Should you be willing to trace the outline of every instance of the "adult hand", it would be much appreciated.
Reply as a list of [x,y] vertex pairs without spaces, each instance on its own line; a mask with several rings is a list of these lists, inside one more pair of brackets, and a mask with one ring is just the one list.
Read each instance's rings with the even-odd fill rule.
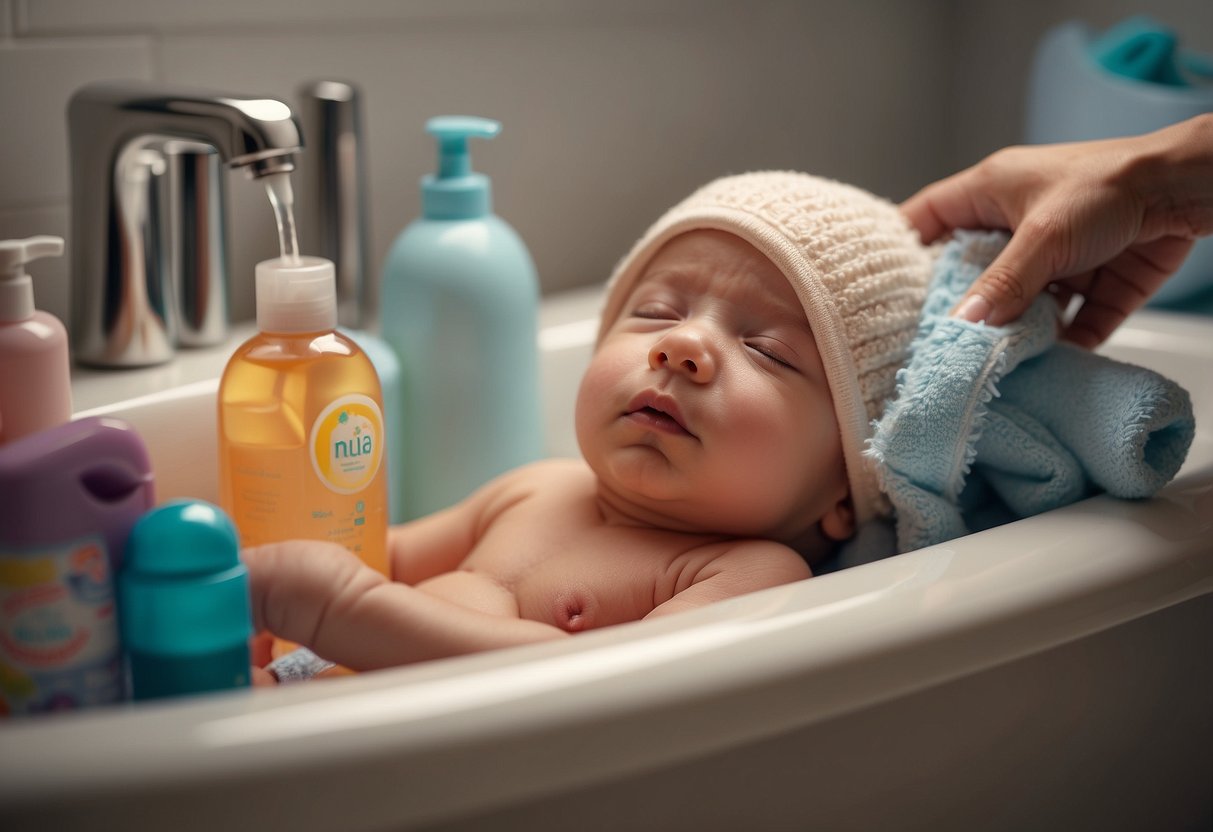
[[1207,114],[1143,136],[1078,143],[1013,147],[998,151],[971,168],[924,188],[900,206],[927,244],[958,228],[1003,228],[1013,232],[1009,243],[952,312],[960,318],[1000,325],[1017,318],[1040,292],[1048,287],[1063,304],[1078,294],[1083,302],[1062,336],[1087,348],[1098,345],[1180,267],[1197,237],[1213,233],[1213,114]]

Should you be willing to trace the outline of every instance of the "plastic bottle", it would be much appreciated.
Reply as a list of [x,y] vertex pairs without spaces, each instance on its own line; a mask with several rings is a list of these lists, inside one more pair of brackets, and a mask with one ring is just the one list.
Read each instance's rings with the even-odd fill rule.
[[55,316],[35,309],[32,281],[24,265],[41,257],[61,255],[65,246],[61,237],[37,236],[26,239],[0,242],[0,444],[69,421],[72,412],[68,339],[65,327]]
[[[400,407],[400,365],[393,349],[379,337],[363,328],[377,320],[372,313],[375,296],[373,281],[368,280],[366,260],[368,222],[366,217],[364,175],[365,149],[363,145],[361,123],[361,91],[344,81],[313,81],[300,88],[302,129],[308,150],[296,160],[297,170],[302,176],[302,197],[299,202],[299,238],[318,247],[309,250],[333,262],[336,276],[339,331],[353,340],[369,357],[379,376],[385,419],[390,420]],[[399,454],[390,454],[387,460],[390,523],[404,520],[401,496]],[[288,174],[278,174],[278,181],[269,189],[278,222],[284,222],[283,210],[294,214],[295,200]],[[283,237],[284,257],[291,242]],[[388,435],[389,443],[395,445],[395,437]]]
[[140,700],[246,687],[250,685],[249,639],[253,632],[247,568],[240,562],[237,532],[228,517],[217,507],[200,500],[176,500],[155,509],[138,520],[128,542],[125,567],[119,577],[119,603],[123,644],[128,660],[132,699]]
[[[390,345],[380,337],[364,330],[339,327],[338,331],[352,340],[368,357],[376,370],[381,386],[385,433],[388,447],[394,449],[398,442],[394,428],[396,421],[394,417],[401,412],[402,404],[400,369],[399,359]],[[387,454],[384,462],[388,471],[388,483],[389,523],[399,523],[405,520],[403,493],[403,472],[401,455],[393,452]]]
[[113,579],[122,567],[129,532],[139,517],[152,507],[154,500],[151,467],[144,442],[128,424],[112,418],[90,417],[44,430],[0,447],[0,620],[0,714],[48,712],[120,701],[126,695]]
[[293,539],[326,540],[342,544],[379,572],[388,573],[386,542],[388,512],[384,430],[379,379],[369,359],[355,343],[337,331],[335,282],[332,262],[316,257],[304,257],[289,261],[281,258],[262,262],[256,268],[257,334],[237,349],[225,368],[219,391],[220,502],[236,524],[243,546]]
[[401,455],[405,516],[417,517],[453,504],[496,475],[541,456],[543,433],[539,394],[537,344],[538,282],[531,256],[515,231],[492,211],[490,179],[470,169],[468,137],[490,138],[499,131],[499,123],[483,119],[453,116],[430,119],[425,128],[439,140],[439,172],[422,178],[422,217],[408,226],[393,244],[384,267],[380,292],[380,334],[396,351],[401,363],[403,403],[401,415],[393,417],[393,452]]

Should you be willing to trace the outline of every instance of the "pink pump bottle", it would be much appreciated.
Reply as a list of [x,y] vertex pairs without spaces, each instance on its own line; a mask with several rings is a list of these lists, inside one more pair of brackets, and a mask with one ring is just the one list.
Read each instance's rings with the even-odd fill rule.
[[25,264],[41,257],[62,255],[64,245],[62,237],[38,236],[25,239],[0,242],[0,445],[53,426],[67,422],[71,416],[70,367],[67,333],[62,323],[53,315],[35,309],[31,276],[25,272]]

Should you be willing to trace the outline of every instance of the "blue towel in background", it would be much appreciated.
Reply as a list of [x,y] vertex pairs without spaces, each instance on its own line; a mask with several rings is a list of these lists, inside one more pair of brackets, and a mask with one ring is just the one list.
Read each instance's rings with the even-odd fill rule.
[[[1196,432],[1189,395],[1183,388],[1154,372],[1120,362],[1056,341],[1058,310],[1052,297],[1040,296],[1020,319],[1000,328],[948,318],[948,312],[1005,245],[1008,236],[1001,232],[958,232],[939,255],[908,365],[899,372],[896,396],[877,423],[866,453],[875,461],[881,486],[894,508],[897,551],[907,551],[952,539],[996,523],[1045,512],[1102,490],[1117,497],[1139,498],[1151,496],[1178,472]],[[891,555],[889,538],[861,531],[856,543],[843,552],[841,566]]]

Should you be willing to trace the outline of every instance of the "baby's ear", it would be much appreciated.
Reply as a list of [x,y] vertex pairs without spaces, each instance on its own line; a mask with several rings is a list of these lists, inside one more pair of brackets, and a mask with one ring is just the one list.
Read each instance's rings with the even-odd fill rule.
[[850,538],[855,533],[855,515],[848,495],[844,495],[822,518],[820,522],[821,531],[825,536],[834,541],[842,541]]

